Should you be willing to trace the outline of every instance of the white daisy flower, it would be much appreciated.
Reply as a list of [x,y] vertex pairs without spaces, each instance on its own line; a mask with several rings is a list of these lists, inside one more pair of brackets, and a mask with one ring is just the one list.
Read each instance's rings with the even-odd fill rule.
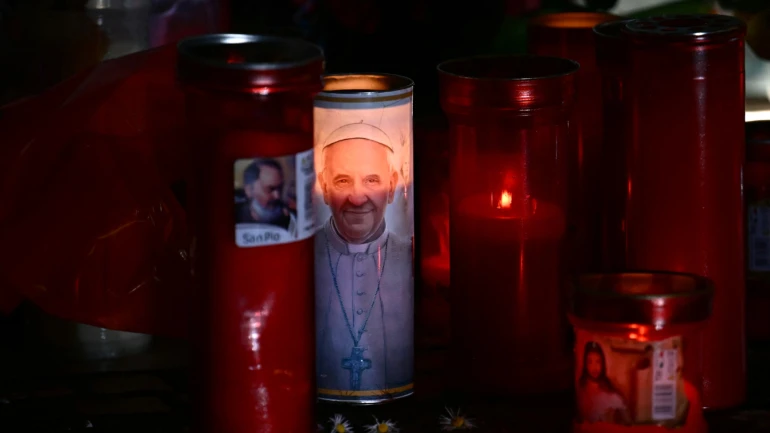
[[353,433],[352,427],[347,419],[343,416],[339,414],[335,414],[334,416],[329,419],[329,420],[332,425],[332,429],[329,433]]
[[473,420],[463,415],[459,408],[455,411],[446,407],[447,415],[440,416],[439,421],[443,431],[469,430],[475,428],[475,425]]
[[375,417],[375,423],[371,425],[366,426],[366,433],[398,433],[400,429],[396,425],[396,423],[390,420],[380,421]]

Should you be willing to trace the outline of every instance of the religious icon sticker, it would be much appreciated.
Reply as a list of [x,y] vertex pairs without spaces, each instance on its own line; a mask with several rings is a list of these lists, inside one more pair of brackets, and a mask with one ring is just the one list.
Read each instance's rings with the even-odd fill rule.
[[576,357],[576,369],[575,382],[578,424],[584,427],[576,431],[593,432],[592,427],[607,423],[629,425],[658,425],[670,428],[683,426],[690,418],[698,415],[700,408],[697,388],[683,378],[683,354],[682,337],[676,336],[658,341],[650,341],[593,334],[577,329],[575,353]]
[[314,111],[314,139],[316,178],[316,213],[319,225],[315,246],[316,282],[316,351],[318,396],[323,400],[363,403],[375,403],[411,395],[413,387],[413,253],[412,92],[412,81],[402,77],[382,75],[341,75],[325,77],[325,88],[316,99]]
[[309,150],[298,154],[271,158],[257,158],[237,159],[234,164],[234,200],[235,242],[240,247],[254,247],[294,242],[308,238],[316,232],[313,202],[313,193],[315,178],[313,151]]

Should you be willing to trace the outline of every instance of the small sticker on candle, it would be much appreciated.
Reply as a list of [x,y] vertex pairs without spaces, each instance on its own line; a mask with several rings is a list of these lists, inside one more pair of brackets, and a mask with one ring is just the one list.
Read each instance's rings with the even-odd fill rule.
[[698,393],[697,389],[683,379],[683,367],[682,338],[677,336],[657,341],[649,341],[639,334],[629,333],[626,337],[596,334],[578,330],[575,350],[576,354],[576,400],[578,407],[578,421],[585,424],[604,423],[631,425],[655,424],[667,427],[683,426],[688,420],[688,410],[694,410],[692,400]]
[[653,368],[652,411],[652,420],[668,420],[676,417],[676,389],[677,351],[669,349],[660,349],[653,355],[654,359],[652,363]]
[[266,158],[260,157],[239,159],[234,162],[234,216],[236,245],[240,247],[255,247],[290,243],[309,238],[315,234],[316,228],[313,201],[313,190],[315,182],[315,175],[313,151],[309,150],[298,154]]

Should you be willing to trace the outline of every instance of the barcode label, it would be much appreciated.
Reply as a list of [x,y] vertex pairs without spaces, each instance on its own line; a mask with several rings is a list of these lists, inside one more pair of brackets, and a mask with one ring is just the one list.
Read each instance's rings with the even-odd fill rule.
[[676,350],[659,350],[655,351],[653,363],[652,415],[653,420],[660,421],[674,419],[676,416],[676,392],[678,355]]
[[753,205],[748,207],[748,223],[749,271],[760,272],[770,272],[770,207]]

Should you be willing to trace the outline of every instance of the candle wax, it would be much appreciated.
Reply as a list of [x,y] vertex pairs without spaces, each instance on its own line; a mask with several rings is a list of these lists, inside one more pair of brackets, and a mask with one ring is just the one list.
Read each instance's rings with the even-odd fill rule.
[[456,362],[471,387],[482,392],[544,392],[567,388],[570,381],[571,362],[566,337],[568,329],[560,288],[562,244],[565,228],[563,210],[547,202],[533,200],[532,210],[526,213],[515,209],[498,209],[491,206],[488,196],[474,196],[463,201],[452,215],[451,236],[452,328]]

